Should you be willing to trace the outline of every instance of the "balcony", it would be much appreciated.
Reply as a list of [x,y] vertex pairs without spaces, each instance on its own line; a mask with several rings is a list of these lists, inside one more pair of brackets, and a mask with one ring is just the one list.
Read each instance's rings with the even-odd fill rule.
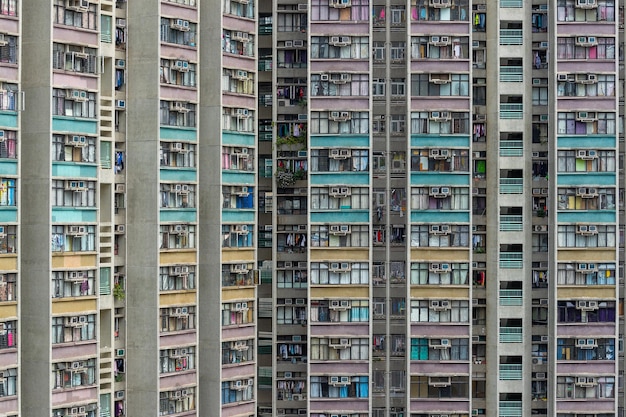
[[500,103],[500,119],[523,119],[523,104],[513,103]]
[[523,141],[513,140],[508,140],[504,141],[500,141],[500,157],[519,157],[523,156]]
[[500,45],[523,45],[523,30],[519,29],[500,29]]
[[523,252],[501,252],[500,255],[499,267],[502,269],[522,269],[523,265]]
[[500,289],[499,291],[500,299],[499,304],[502,306],[521,306],[523,303],[523,291],[515,289]]
[[500,327],[499,332],[499,343],[521,343],[523,340],[523,331],[522,327]]
[[500,66],[500,82],[523,82],[523,67],[519,66]]
[[523,190],[523,178],[500,178],[500,194],[522,194]]
[[522,401],[499,401],[499,417],[522,417]]
[[523,1],[521,0],[500,0],[500,8],[522,8],[523,6]]
[[523,219],[522,215],[500,215],[500,228],[499,226],[500,231],[523,231]]
[[522,380],[522,364],[499,364],[499,380]]

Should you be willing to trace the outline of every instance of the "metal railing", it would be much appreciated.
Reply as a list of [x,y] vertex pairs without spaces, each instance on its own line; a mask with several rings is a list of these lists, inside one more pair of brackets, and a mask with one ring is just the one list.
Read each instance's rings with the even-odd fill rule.
[[522,364],[499,364],[499,380],[522,380]]
[[523,141],[519,140],[504,140],[500,142],[500,156],[507,157],[519,157],[523,156]]
[[523,339],[523,329],[520,327],[500,327],[499,340],[500,343],[521,343]]
[[523,231],[523,219],[522,215],[500,215],[500,228],[499,226],[500,231]]
[[500,82],[523,82],[523,67],[519,66],[500,66]]
[[523,104],[511,103],[500,103],[500,119],[523,119]]
[[500,295],[500,300],[499,304],[503,306],[521,306],[523,302],[523,291],[514,289],[513,290],[509,289],[502,289],[499,291]]
[[523,266],[523,253],[511,252],[500,252],[500,259],[499,264],[501,269],[521,269]]
[[519,29],[500,29],[500,45],[523,45],[523,31]]
[[499,186],[500,186],[499,194],[522,194],[523,190],[523,178],[501,178]]
[[499,401],[499,417],[522,417],[522,401]]

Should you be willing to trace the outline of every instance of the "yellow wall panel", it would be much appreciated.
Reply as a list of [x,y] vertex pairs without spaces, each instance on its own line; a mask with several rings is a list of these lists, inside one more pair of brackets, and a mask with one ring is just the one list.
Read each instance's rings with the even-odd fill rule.
[[557,258],[558,262],[600,262],[604,261],[609,262],[615,262],[616,256],[615,250],[610,250],[602,249],[598,250],[586,248],[582,250],[578,249],[559,249],[558,251]]
[[339,261],[369,261],[369,249],[338,248],[328,248],[322,249],[316,248],[312,248],[310,257],[312,262]]
[[232,262],[254,262],[255,257],[254,254],[254,249],[234,249],[222,248],[222,261],[227,263]]
[[331,287],[311,287],[310,291],[310,295],[312,299],[316,299],[333,298],[337,299],[360,298],[369,298],[369,287],[348,287],[335,286]]
[[469,296],[469,288],[440,287],[432,288],[434,287],[424,287],[422,286],[418,287],[411,287],[411,299],[467,299]]
[[196,304],[196,292],[186,292],[184,293],[164,293],[160,294],[159,299],[159,303],[160,307],[164,307],[180,305]]
[[10,255],[8,256],[0,256],[0,270],[7,271],[17,270],[17,256],[15,255]]
[[54,254],[52,257],[52,268],[93,268],[97,266],[97,255],[93,254],[84,254],[84,255],[73,253],[71,254]]
[[434,262],[444,261],[447,262],[469,262],[470,253],[468,249],[445,249],[439,248],[435,249],[431,248],[431,249],[420,248],[418,249],[411,249],[411,261]]
[[196,263],[196,250],[180,252],[160,252],[160,265],[175,264],[191,264]]
[[557,298],[562,300],[583,298],[581,299],[613,299],[616,295],[615,288],[597,288],[590,286],[581,286],[577,287],[569,287],[565,288],[559,287],[557,291]]
[[15,317],[17,317],[17,304],[15,303],[11,303],[13,304],[9,304],[0,306],[0,318],[3,319]]
[[82,314],[87,314],[87,312],[93,312],[97,310],[97,299],[60,299],[58,300],[53,300],[52,305],[52,314],[55,315]]
[[222,290],[222,301],[243,300],[256,299],[255,293],[255,289],[253,288],[224,287]]

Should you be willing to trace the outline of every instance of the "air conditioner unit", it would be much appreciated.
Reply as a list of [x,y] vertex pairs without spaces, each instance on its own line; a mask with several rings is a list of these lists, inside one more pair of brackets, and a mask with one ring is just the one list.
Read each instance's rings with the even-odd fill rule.
[[347,272],[351,271],[351,267],[350,263],[346,262],[331,262],[329,265],[329,271],[332,272]]
[[349,225],[330,225],[329,229],[329,233],[333,235],[341,236],[349,234],[351,229]]
[[442,310],[446,310],[450,308],[450,302],[447,300],[430,300],[429,307],[431,309],[438,311]]
[[248,72],[244,70],[236,70],[233,76],[233,78],[241,80],[248,80]]
[[430,74],[429,77],[429,81],[434,84],[446,84],[450,82],[450,75],[448,74]]
[[78,90],[68,90],[66,98],[71,100],[83,102],[88,100],[88,95],[86,91]]
[[231,264],[230,270],[231,272],[239,274],[244,274],[248,272],[248,268],[247,264],[233,264],[232,266]]
[[304,3],[305,4],[298,4],[297,10],[298,9],[300,11],[304,11],[308,10],[308,4]]
[[429,270],[430,272],[439,273],[443,273],[450,272],[451,268],[449,263],[430,263],[429,266]]
[[449,233],[450,231],[450,226],[448,225],[436,224],[429,226],[429,230],[430,234],[437,235],[445,235]]
[[115,226],[115,232],[118,233],[125,233],[125,225],[121,224]]
[[348,338],[341,338],[337,340],[337,343],[329,343],[330,348],[341,349],[345,349],[350,347],[351,345],[351,340]]
[[125,100],[116,100],[116,108],[119,109],[124,109],[126,108],[126,104]]
[[534,225],[533,227],[533,231],[538,232],[542,232],[547,231],[548,226],[546,225]]
[[82,281],[86,278],[85,277],[84,271],[68,271],[67,276],[67,280],[70,281]]
[[335,46],[346,46],[351,44],[351,37],[349,36],[330,36],[329,39],[329,44]]
[[170,105],[170,111],[172,111],[180,113],[187,113],[189,110],[186,106],[184,102],[171,102]]
[[238,118],[248,118],[251,114],[248,108],[239,108],[237,109],[236,110],[236,114]]
[[250,192],[249,187],[245,186],[236,186],[231,189],[231,192],[241,197],[245,197],[249,195]]
[[597,75],[595,74],[577,74],[576,76],[576,80],[578,83],[585,84],[595,84],[597,81]]
[[346,197],[351,195],[351,188],[347,186],[331,186],[333,187],[329,187],[329,196],[332,197]]
[[438,149],[434,148],[436,149],[430,149],[429,152],[429,156],[434,159],[447,159],[450,155],[450,151],[447,149]]
[[577,233],[584,235],[595,235],[598,233],[598,229],[596,225],[586,225],[580,224],[582,225],[577,225]]
[[336,121],[346,121],[351,119],[351,112],[347,111],[330,111],[329,114],[329,120]]
[[85,226],[68,226],[67,229],[67,233],[68,235],[77,236],[86,235],[87,231]]
[[577,36],[575,41],[577,46],[581,46],[585,47],[597,45],[597,38],[594,36]]
[[596,188],[592,188],[580,187],[581,188],[577,188],[576,194],[581,197],[584,198],[592,198],[597,197],[598,193]]
[[595,300],[578,300],[576,304],[577,309],[588,311],[590,311],[598,309],[598,302]]
[[306,304],[306,300],[303,298],[299,298],[295,299],[295,304],[298,305],[304,305]]
[[447,387],[451,385],[450,377],[446,377],[438,376],[440,377],[430,376],[428,379],[428,383],[430,386],[437,387]]
[[293,47],[293,41],[291,40],[287,40],[285,41],[284,42],[284,47],[289,48]]
[[350,149],[332,148],[334,149],[330,149],[329,156],[332,159],[346,159],[350,157],[351,155],[351,151]]
[[238,340],[236,341],[232,341],[230,344],[231,349],[240,351],[242,350],[246,350],[248,349],[248,345],[246,341],[242,340]]
[[475,40],[476,41],[472,41],[472,48],[474,48],[475,49],[480,47],[480,42]]
[[189,64],[187,61],[181,60],[175,60],[173,65],[174,69],[180,72],[188,72],[189,68]]
[[589,387],[596,386],[597,384],[597,379],[594,377],[576,377],[575,384],[576,386],[585,387]]
[[231,228],[231,232],[242,235],[245,235],[249,233],[249,230],[248,225],[243,224],[241,225],[233,225]]
[[568,81],[568,74],[566,73],[557,73],[557,81],[563,81],[561,82]]
[[450,194],[450,187],[430,187],[429,191],[429,195],[434,197],[437,198],[444,198],[449,196]]
[[350,377],[346,376],[331,376],[329,379],[329,384],[333,385],[334,386],[345,386],[350,384]]
[[330,0],[329,3],[329,7],[336,8],[346,8],[351,6],[351,0]]
[[576,0],[576,8],[589,9],[598,7],[597,6],[597,4],[596,0]]
[[172,19],[170,23],[170,27],[173,29],[181,31],[189,31],[189,21],[187,21],[183,19]]
[[348,308],[345,303],[342,303],[341,300],[330,300],[329,304],[329,308],[333,310],[345,310]]
[[549,336],[545,335],[542,335],[541,338],[541,342],[548,342],[549,340]]
[[544,364],[544,358],[538,357],[536,357],[532,359],[532,364],[535,365],[540,365]]
[[177,224],[175,225],[171,225],[169,228],[169,233],[181,235],[183,235],[187,233],[187,226],[182,224]]
[[429,339],[429,347],[435,349],[446,349],[450,347],[450,340],[448,339]]
[[85,181],[79,180],[68,180],[66,181],[65,182],[65,190],[72,191],[85,191],[88,189],[87,184]]
[[304,45],[304,41],[302,40],[293,40],[293,47],[303,47]]

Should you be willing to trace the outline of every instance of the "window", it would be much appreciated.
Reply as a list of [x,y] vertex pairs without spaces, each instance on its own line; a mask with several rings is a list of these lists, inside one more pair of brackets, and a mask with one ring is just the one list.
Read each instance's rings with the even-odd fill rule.
[[[52,155],[53,161],[75,162],[92,163],[96,163],[96,146],[97,138],[88,136],[76,135],[64,135],[54,134],[52,140]],[[7,148],[14,147],[15,143],[12,145],[8,143]],[[9,132],[5,131],[5,138]]]
[[276,24],[278,32],[306,32],[307,26],[307,18],[306,13],[296,13],[290,10],[283,12],[279,7],[279,11],[276,16]]
[[161,225],[160,227],[161,249],[190,249],[195,248],[195,225],[181,224],[174,224],[170,225]]
[[413,187],[411,190],[411,208],[414,210],[469,210],[469,188],[463,187],[451,187],[441,186],[439,187]]
[[[52,417],[58,417],[71,416],[71,413],[77,411],[80,413],[85,413],[80,416],[89,417],[99,417],[98,407],[98,403],[92,403],[77,407],[57,408],[52,410]],[[103,410],[105,407],[103,405]]]
[[309,124],[312,134],[363,134],[369,132],[369,116],[368,112],[341,112],[339,113],[348,113],[339,117],[334,117],[333,112],[325,112],[311,111],[311,120]]
[[254,381],[253,377],[248,379],[222,382],[222,404],[237,403],[245,401],[250,401],[254,399]]
[[419,225],[411,226],[411,247],[469,247],[469,226],[459,225],[445,225],[432,224],[428,225]]
[[465,300],[411,300],[411,322],[438,322],[442,323],[444,322],[465,323],[469,322],[469,302]]
[[196,46],[196,37],[197,25],[196,23],[181,19],[172,19],[161,17],[161,31],[160,40],[164,42],[187,46],[194,47]]
[[441,42],[441,37],[436,41],[431,36],[415,36],[411,38],[411,59],[435,59],[439,60],[446,59],[469,59],[469,37],[453,37]]
[[[96,30],[98,21],[97,16],[98,5],[90,2],[87,10],[78,10],[67,7],[68,3],[66,0],[54,0],[54,23],[57,24],[86,29]],[[0,3],[0,14],[14,16],[16,15],[16,6],[17,0],[2,0]]]
[[602,376],[598,377],[584,376],[557,376],[556,381],[556,399],[574,399],[605,398],[615,398],[615,378]]
[[239,263],[237,264],[224,264],[222,267],[222,285],[226,287],[233,286],[250,286],[255,285],[255,273],[251,264],[243,263]]
[[254,208],[254,191],[253,187],[247,186],[223,186],[222,188],[223,208],[252,209]]
[[352,0],[348,2],[347,1],[348,7],[342,7],[346,3],[341,1],[331,2],[330,6],[328,1],[320,0],[313,0],[311,7],[311,21],[369,21],[369,0]]
[[236,55],[250,57],[254,57],[255,47],[255,39],[254,35],[246,32],[223,29],[222,34],[222,49],[224,52]]
[[369,227],[366,225],[357,225],[353,224],[347,225],[341,225],[314,225],[310,226],[310,247],[365,247],[369,246],[370,237],[369,234]]
[[310,268],[311,278],[310,276],[311,284],[329,285],[365,285],[369,283],[369,269],[367,263],[350,262],[332,262],[328,263],[312,262]]
[[347,149],[336,148],[334,149],[311,149],[310,166],[312,172],[334,172],[367,171],[369,168],[369,150]]
[[557,85],[557,95],[561,97],[614,97],[616,89],[615,75],[595,74],[558,74],[557,77],[566,77],[567,81],[558,80]]
[[331,361],[356,360],[368,360],[370,348],[367,338],[324,338],[312,337],[310,341],[310,360]]
[[244,224],[224,224],[222,227],[222,247],[227,248],[248,248],[254,246],[254,227],[252,224],[248,225]]
[[160,189],[161,201],[160,208],[195,208],[196,193],[195,191],[196,186],[192,184],[168,183],[160,183]]
[[160,83],[188,87],[196,87],[196,64],[194,63],[183,60],[179,60],[161,59],[160,72]]
[[386,58],[386,46],[385,42],[382,42],[377,41],[373,42],[373,53],[372,51],[374,61],[376,61],[380,62],[385,60]]
[[428,360],[433,361],[465,361],[469,360],[469,340],[457,338],[444,339],[438,338],[433,339],[419,338],[411,338],[411,360],[415,360],[424,361]]
[[178,291],[195,289],[195,283],[196,279],[195,272],[195,266],[191,265],[177,265],[171,266],[160,267],[160,280],[159,291]]
[[418,96],[435,97],[440,96],[469,96],[469,74],[434,74],[411,74],[411,95],[415,97]]
[[222,115],[223,127],[224,130],[243,132],[255,132],[255,122],[254,111],[246,108],[234,108],[224,107]]
[[310,55],[312,59],[368,59],[370,52],[369,37],[349,36],[311,36],[311,50]]
[[85,74],[98,74],[98,52],[96,48],[84,47],[80,45],[71,45],[58,43],[54,42],[53,45],[53,68],[73,72]]
[[222,169],[240,171],[255,171],[254,154],[254,148],[224,146],[222,149]]
[[223,365],[244,363],[249,362],[254,360],[254,339],[244,340],[228,341],[222,342],[222,363]]
[[607,37],[607,38],[591,36],[579,36],[575,37],[557,37],[557,58],[560,60],[613,60],[616,56],[616,51],[615,38]]
[[548,105],[548,87],[533,87],[532,90],[532,104],[536,106],[540,105],[544,106]]
[[5,321],[0,323],[0,349],[11,349],[17,347],[17,321]]
[[52,271],[52,298],[74,297],[91,296],[95,295],[95,270],[75,270],[71,271]]
[[616,303],[612,301],[588,301],[584,302],[579,300],[575,301],[558,301],[558,315],[557,319],[559,323],[611,323],[615,322],[616,314]]
[[222,306],[222,326],[240,325],[253,324],[255,321],[255,317],[254,302],[252,301],[243,302],[223,303]]
[[[222,71],[222,90],[226,92],[241,94],[251,95],[255,94],[255,74],[244,70],[232,69],[224,68]],[[195,65],[194,70],[195,72]],[[195,86],[195,79],[194,84]]]
[[[557,229],[557,247],[576,247],[580,248],[601,247],[606,247],[611,248],[617,245],[616,227],[612,225],[593,225],[582,224],[578,225],[559,225]],[[591,273],[595,273],[595,271],[584,271]],[[589,277],[592,282],[593,278]]]
[[[311,200],[311,209],[316,211],[321,210],[369,209],[369,192],[367,188],[357,187],[334,187],[322,187],[311,188],[310,198]],[[367,157],[360,157],[360,159],[367,159]],[[316,152],[312,150],[312,154]],[[317,151],[322,153],[325,151]]]
[[578,361],[601,360],[615,360],[616,356],[615,345],[615,339],[611,338],[557,338],[557,360],[562,361]]
[[160,125],[180,127],[196,127],[196,104],[182,101],[170,101],[160,100]]
[[591,22],[602,21],[615,22],[615,0],[597,0],[597,7],[585,9],[576,7],[577,0],[559,0],[557,3],[557,22]]
[[331,73],[329,74],[311,74],[311,96],[369,96],[369,74],[339,73]]
[[53,378],[54,382],[53,389],[63,389],[81,387],[94,385],[97,379],[96,358],[70,362],[63,362],[53,363]]
[[449,2],[447,7],[438,8],[432,5],[436,2],[423,2],[412,1],[411,14],[412,20],[431,21],[467,21],[469,17],[469,4],[468,0],[461,0],[454,2]]
[[369,300],[342,300],[327,300],[313,300],[310,304],[310,319],[314,322],[344,323],[353,322],[369,322]]
[[469,264],[465,263],[450,263],[442,265],[442,263],[411,263],[411,285],[469,285]]
[[468,399],[469,391],[469,377],[465,376],[411,376],[411,394],[412,398],[459,398]]
[[577,187],[579,188],[558,188],[557,193],[557,198],[558,210],[616,210],[615,189],[612,188]]
[[162,142],[160,144],[160,165],[163,167],[177,167],[192,168],[196,166],[195,158],[196,154],[196,144],[185,142]]
[[581,269],[579,264],[559,263],[557,267],[557,283],[560,285],[615,285],[616,281],[616,273],[615,264],[603,264],[605,263],[592,264],[594,267],[590,269],[587,263],[587,268]]
[[411,112],[411,134],[470,134],[470,121],[468,113],[444,112]]
[[[0,233],[0,254],[5,253],[3,254],[17,253],[17,226],[11,225],[0,225],[0,229],[3,229]],[[0,194],[1,196],[1,189]]]
[[369,398],[369,378],[366,376],[338,376],[334,377],[318,376],[312,376],[310,379],[310,388],[309,393],[311,398]]
[[0,158],[14,159],[17,158],[17,132],[9,130],[3,130],[4,134],[4,140],[0,144]]
[[186,347],[180,347],[160,350],[160,373],[163,374],[187,371],[195,369],[195,347],[191,346]]
[[93,313],[88,315],[74,316],[61,316],[52,318],[52,343],[55,344],[95,340],[96,328],[96,317]]
[[177,414],[194,410],[196,401],[195,396],[195,387],[187,387],[171,391],[163,391],[159,393],[159,415],[163,416],[164,415]]
[[2,378],[0,378],[0,397],[4,397],[13,396],[17,395],[17,389],[18,385],[17,376],[17,368],[12,368],[10,369],[5,369],[1,371],[2,375]]
[[390,58],[392,62],[397,63],[404,62],[406,58],[406,42],[402,41],[392,41],[390,49]]
[[286,267],[284,262],[278,262],[276,274],[277,284],[278,288],[307,288],[308,277],[306,267],[306,261],[302,267],[298,266],[296,269],[289,269]]
[[53,252],[86,252],[95,251],[95,233],[96,227],[93,225],[52,225],[52,245],[51,247]]
[[616,155],[615,151],[609,150],[590,150],[583,149],[579,150],[558,150],[557,169],[558,172],[616,172]]
[[608,113],[604,112],[557,112],[557,134],[579,135],[602,134],[616,134],[616,115],[612,112]]
[[[96,99],[97,93],[88,91],[75,89],[69,90],[55,88],[53,91],[53,115],[95,119],[97,110]],[[16,96],[16,91],[10,91],[2,97],[2,101],[8,105],[2,109],[17,109],[15,101],[11,96]]]
[[[235,16],[253,19],[254,17],[254,10],[255,2],[253,1],[248,2],[233,0],[223,0],[224,8],[224,12]],[[194,7],[196,0],[185,0],[186,3],[191,2]],[[168,0],[174,2],[175,1],[180,4],[181,0]]]
[[276,313],[277,324],[300,324],[305,325],[307,320],[306,306],[300,305],[306,300],[302,299],[296,299],[296,305],[293,305],[293,299],[280,299],[277,304],[286,304],[284,305],[278,305]]
[[65,179],[63,180],[52,180],[52,207],[96,207],[96,182],[76,179]]
[[195,329],[195,306],[185,306],[183,307],[168,307],[160,309],[161,327],[161,333],[166,333],[189,330]]

